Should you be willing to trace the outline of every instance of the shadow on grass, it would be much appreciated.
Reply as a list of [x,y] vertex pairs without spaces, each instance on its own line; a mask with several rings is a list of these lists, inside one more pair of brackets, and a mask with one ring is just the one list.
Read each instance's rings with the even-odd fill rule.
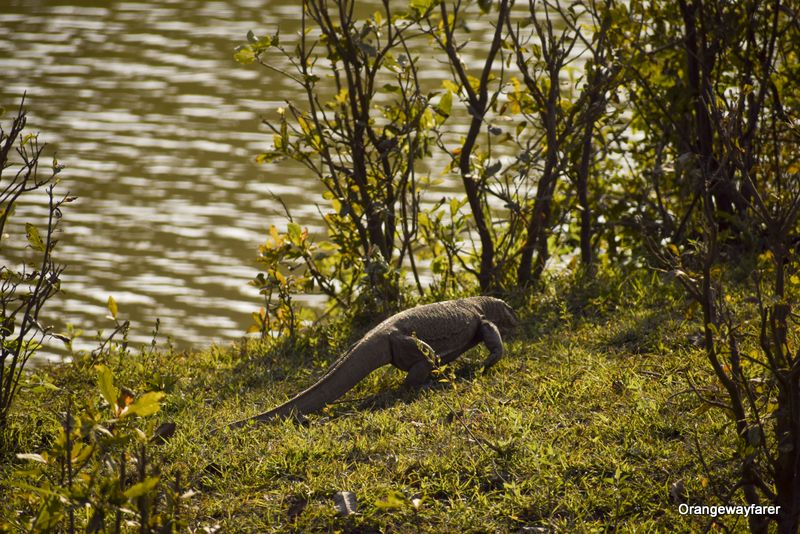
[[651,309],[640,313],[624,314],[614,320],[609,322],[596,341],[596,346],[601,349],[636,355],[657,353],[685,348],[691,348],[693,344],[689,325],[685,320],[674,313],[670,313],[660,309]]
[[409,404],[415,402],[425,391],[443,391],[452,387],[453,383],[471,382],[482,377],[482,366],[478,363],[470,362],[466,363],[462,362],[459,366],[458,362],[453,368],[453,372],[446,382],[432,376],[422,385],[414,388],[408,388],[401,385],[381,391],[362,399],[355,401],[346,401],[341,404],[352,403],[356,404],[354,409],[359,412],[376,412],[385,410],[399,404]]

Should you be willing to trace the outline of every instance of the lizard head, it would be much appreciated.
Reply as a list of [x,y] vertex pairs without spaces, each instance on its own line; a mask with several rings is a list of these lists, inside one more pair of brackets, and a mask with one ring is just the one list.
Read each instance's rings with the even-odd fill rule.
[[509,330],[519,326],[519,320],[513,309],[503,300],[491,297],[483,297],[482,308],[486,318],[495,324],[502,330]]

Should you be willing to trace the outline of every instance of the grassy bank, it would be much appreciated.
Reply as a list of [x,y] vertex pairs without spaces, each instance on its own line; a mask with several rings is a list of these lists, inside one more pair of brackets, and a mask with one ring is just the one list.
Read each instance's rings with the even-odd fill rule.
[[[722,413],[706,409],[689,390],[689,382],[716,389],[700,348],[694,343],[697,324],[685,318],[689,310],[671,288],[646,278],[604,281],[605,289],[560,290],[538,297],[521,311],[524,325],[507,344],[507,356],[486,375],[479,371],[485,349],[478,347],[457,361],[442,378],[413,393],[398,392],[401,374],[389,368],[374,373],[341,401],[302,423],[281,421],[230,433],[208,434],[214,426],[271,408],[313,381],[354,335],[341,325],[321,330],[295,350],[251,342],[189,353],[155,351],[107,361],[119,382],[141,392],[156,388],[167,392],[161,411],[147,424],[149,430],[162,421],[176,422],[177,431],[166,443],[148,446],[150,463],[159,466],[162,480],[173,480],[179,472],[183,490],[192,490],[179,512],[192,530],[218,528],[222,531],[477,532],[685,531],[706,528],[709,518],[680,516],[677,503],[714,504],[720,502],[721,483],[732,478],[725,465],[734,453],[730,426]],[[24,490],[13,487],[12,472],[27,465],[11,452],[35,452],[50,443],[65,401],[63,391],[46,390],[21,395],[13,420],[15,451],[5,451],[0,476],[4,498],[0,510],[7,519],[34,512]],[[49,370],[53,384],[99,401],[95,376],[64,366]],[[335,493],[353,492],[357,500],[357,514],[337,515]],[[733,529],[745,528],[744,520],[723,519]]]

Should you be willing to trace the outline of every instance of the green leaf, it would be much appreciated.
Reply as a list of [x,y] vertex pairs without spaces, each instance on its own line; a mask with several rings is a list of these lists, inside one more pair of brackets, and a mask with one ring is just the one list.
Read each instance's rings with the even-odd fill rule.
[[112,317],[112,318],[116,319],[117,318],[118,310],[118,306],[113,296],[109,296],[108,298],[107,305],[109,311]]
[[50,391],[58,391],[61,389],[54,384],[47,382],[40,382],[33,384],[27,384],[24,386],[25,390],[29,392],[38,394]]
[[502,163],[498,161],[490,165],[486,168],[486,172],[485,175],[487,177],[491,177],[495,175],[501,168],[502,167]]
[[410,8],[420,15],[425,13],[435,5],[437,4],[437,0],[410,0]]
[[42,496],[49,497],[54,497],[57,499],[62,499],[63,495],[58,490],[54,490],[50,489],[49,485],[45,487],[39,486],[35,486],[29,485],[19,481],[15,481],[15,489],[20,490],[25,490]]
[[98,374],[98,386],[103,397],[110,406],[115,407],[117,399],[119,395],[119,390],[113,385],[113,374],[111,370],[104,365],[98,365],[96,367]]
[[251,47],[247,46],[244,46],[237,49],[234,54],[234,60],[242,64],[252,64],[255,60],[255,55]]
[[123,412],[121,417],[124,417],[132,415],[138,415],[141,417],[145,417],[154,414],[160,410],[160,401],[166,394],[162,392],[154,391],[143,394],[138,398]]
[[404,496],[398,492],[394,491],[396,492],[391,492],[386,496],[385,500],[380,500],[375,502],[375,506],[382,509],[396,509],[403,508],[407,506],[407,502]]
[[32,247],[36,250],[43,252],[45,251],[45,245],[42,239],[38,230],[34,225],[30,223],[26,223],[26,232],[28,241]]
[[478,3],[481,10],[484,14],[488,13],[490,11],[492,3],[492,0],[478,0]]
[[143,481],[136,484],[127,489],[124,493],[125,497],[129,499],[133,499],[145,495],[156,487],[160,480],[159,476],[147,477],[144,481]]
[[446,272],[446,262],[445,258],[441,256],[436,256],[431,262],[431,269],[434,274],[438,275],[442,274]]
[[446,91],[441,97],[438,104],[436,108],[437,113],[447,119],[450,116],[452,108],[452,91]]
[[291,243],[299,246],[301,243],[301,238],[302,230],[299,224],[295,223],[288,223],[288,230],[287,234]]
[[460,203],[458,199],[456,198],[452,198],[449,203],[449,205],[451,217],[455,217],[460,207]]

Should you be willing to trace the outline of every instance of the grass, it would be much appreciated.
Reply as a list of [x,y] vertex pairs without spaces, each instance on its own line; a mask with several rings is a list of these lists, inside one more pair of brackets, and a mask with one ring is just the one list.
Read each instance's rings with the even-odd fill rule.
[[[179,431],[165,444],[151,447],[164,475],[182,474],[183,484],[196,492],[184,509],[191,529],[262,532],[498,532],[689,531],[707,528],[711,518],[680,516],[677,502],[716,505],[733,475],[727,465],[734,452],[732,431],[723,413],[706,409],[688,389],[687,374],[698,384],[715,385],[701,351],[690,342],[698,325],[684,318],[687,306],[656,279],[618,281],[615,293],[592,286],[539,296],[521,310],[524,325],[507,344],[507,356],[485,375],[479,371],[485,349],[478,347],[455,362],[448,378],[411,393],[398,392],[402,374],[389,368],[375,372],[339,402],[299,423],[291,419],[210,436],[209,429],[270,408],[310,384],[346,343],[348,336],[333,327],[315,334],[297,351],[250,342],[188,353],[155,351],[113,362],[119,381],[143,391],[157,387],[169,393],[156,422],[175,421]],[[49,440],[60,404],[58,395],[46,392],[21,396],[13,423],[17,428],[17,449],[30,452]],[[50,370],[54,383],[97,396],[94,380],[64,366]],[[355,493],[357,514],[337,515],[334,495],[340,490]],[[1,514],[23,509],[13,487],[2,487]],[[0,469],[0,484],[21,464],[6,454]],[[744,530],[744,519],[723,518],[729,528]]]

